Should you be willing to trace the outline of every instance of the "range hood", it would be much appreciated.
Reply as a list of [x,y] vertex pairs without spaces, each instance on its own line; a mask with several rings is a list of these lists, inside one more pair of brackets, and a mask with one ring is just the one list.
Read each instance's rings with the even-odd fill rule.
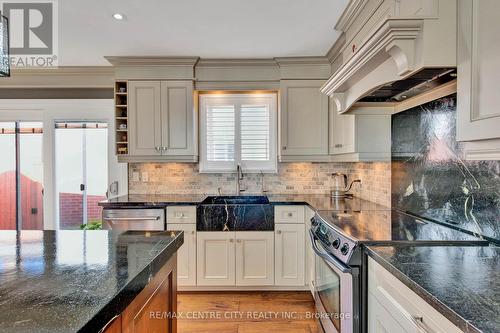
[[[367,8],[373,1],[365,1],[365,7],[359,5],[360,1],[351,1],[351,3],[358,3],[357,14],[350,10],[348,19],[341,17],[345,21],[340,29],[347,38],[336,59],[341,64],[320,90],[332,98],[338,113],[361,113],[359,106],[376,108],[377,104],[385,106],[404,101],[438,87],[456,79],[456,1],[452,0],[443,1],[433,0],[420,2],[405,0],[379,1],[380,7]],[[383,8],[385,15],[377,16],[384,3],[388,8]],[[415,9],[416,5],[421,6],[420,10]],[[364,32],[364,38],[357,37]],[[369,22],[373,28],[367,29]],[[413,6],[407,11],[408,6]],[[366,17],[365,21],[359,20]]]

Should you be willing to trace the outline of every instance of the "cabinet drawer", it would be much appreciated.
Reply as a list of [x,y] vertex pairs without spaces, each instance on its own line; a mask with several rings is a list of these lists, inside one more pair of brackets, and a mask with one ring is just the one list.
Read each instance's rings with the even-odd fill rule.
[[167,229],[169,224],[186,223],[196,223],[196,206],[171,206],[167,207]]
[[304,224],[305,214],[304,206],[295,205],[293,206],[275,206],[275,223],[291,223],[295,224],[297,223]]
[[[418,331],[418,321],[412,318],[422,318],[421,322],[426,327],[428,331],[435,332],[461,333],[461,330],[424,300],[376,262],[369,257],[368,287],[369,297],[375,297],[387,310],[401,326],[405,326],[412,327]],[[375,309],[368,309],[369,313]]]

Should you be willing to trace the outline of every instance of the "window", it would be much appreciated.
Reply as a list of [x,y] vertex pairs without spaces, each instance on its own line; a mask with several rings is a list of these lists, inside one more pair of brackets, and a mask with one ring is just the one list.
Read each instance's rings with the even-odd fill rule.
[[277,138],[277,95],[272,93],[265,94],[208,94],[200,96],[200,136],[201,149],[200,171],[205,173],[234,171],[239,163],[245,172],[277,172],[277,162],[276,146]]

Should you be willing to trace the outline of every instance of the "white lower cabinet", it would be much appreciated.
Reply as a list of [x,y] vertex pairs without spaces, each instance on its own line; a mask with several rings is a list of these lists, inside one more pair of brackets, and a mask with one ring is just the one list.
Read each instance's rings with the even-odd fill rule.
[[275,224],[275,286],[305,286],[305,228],[304,224]]
[[197,232],[197,285],[202,286],[228,286],[235,285],[235,232]]
[[236,285],[243,286],[270,286],[274,285],[274,232],[236,232]]
[[369,257],[368,286],[368,333],[406,333],[429,332],[463,333],[462,331],[410,289],[389,272]]
[[168,224],[168,230],[180,230],[184,231],[184,244],[177,250],[177,281],[179,286],[195,286],[196,284],[196,224]]

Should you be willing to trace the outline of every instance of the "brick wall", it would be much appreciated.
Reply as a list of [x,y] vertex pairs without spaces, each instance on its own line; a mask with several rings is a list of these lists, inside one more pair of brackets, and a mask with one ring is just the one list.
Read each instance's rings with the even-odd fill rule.
[[[264,185],[268,193],[283,194],[324,194],[329,193],[332,186],[331,173],[338,172],[347,174],[350,180],[357,178],[361,179],[362,183],[353,185],[353,192],[356,196],[388,206],[391,202],[390,188],[391,180],[391,162],[378,162],[374,163],[278,163],[278,174],[265,174],[264,179]],[[221,188],[223,194],[233,194],[235,190],[235,174],[199,174],[198,169],[198,164],[192,163],[130,163],[129,168],[129,194],[152,194],[156,193],[181,194],[217,194],[217,188]],[[243,182],[247,187],[246,193],[260,193],[262,185],[262,178],[260,174],[246,174]],[[141,173],[144,171],[148,172],[148,182],[134,182],[132,176],[133,172]]]
[[[82,223],[83,215],[82,204],[83,206],[82,194],[76,193],[60,193],[59,198],[60,229],[77,229]],[[99,201],[105,200],[105,196],[87,195],[87,211],[89,223],[97,220],[101,220],[102,214],[102,208],[98,204]]]

